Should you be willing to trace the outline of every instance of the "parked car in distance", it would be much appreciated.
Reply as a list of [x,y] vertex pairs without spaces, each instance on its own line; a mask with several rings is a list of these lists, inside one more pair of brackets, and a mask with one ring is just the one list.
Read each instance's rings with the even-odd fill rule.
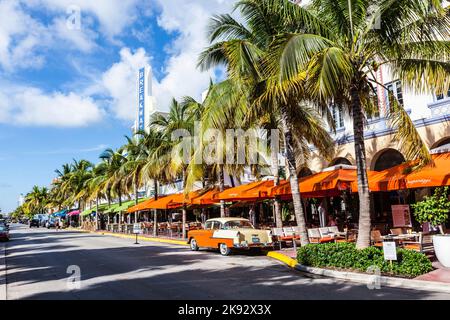
[[29,225],[30,228],[35,227],[39,228],[40,224],[40,220],[38,219],[31,219]]
[[210,248],[219,249],[220,253],[225,256],[230,254],[232,249],[242,249],[247,250],[253,248],[269,248],[273,247],[272,234],[270,230],[255,229],[248,219],[228,217],[230,218],[217,218],[207,220],[203,229],[199,230],[193,230],[188,232],[188,243],[190,246],[191,250],[196,251],[200,248]]
[[5,241],[9,241],[9,232],[5,226],[4,225],[0,225],[0,240]]
[[48,229],[57,227],[56,226],[57,219],[51,218],[49,218],[46,222],[45,227]]

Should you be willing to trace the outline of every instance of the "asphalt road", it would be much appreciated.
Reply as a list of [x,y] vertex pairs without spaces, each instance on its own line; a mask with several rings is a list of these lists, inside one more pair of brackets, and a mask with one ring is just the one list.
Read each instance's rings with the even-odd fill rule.
[[[106,236],[64,231],[31,228],[21,225],[13,225],[11,232],[12,240],[7,243],[0,243],[0,256],[6,251],[6,273],[0,257],[0,290],[7,299],[184,299],[251,299],[255,300],[334,299],[450,299],[450,295],[446,294],[415,291],[383,287],[378,290],[370,290],[364,285],[338,281],[330,279],[306,277],[263,255],[245,255],[235,254],[225,258],[213,251],[191,252],[187,247],[147,242],[135,245],[132,240]],[[73,273],[79,268],[81,282],[76,282]]]

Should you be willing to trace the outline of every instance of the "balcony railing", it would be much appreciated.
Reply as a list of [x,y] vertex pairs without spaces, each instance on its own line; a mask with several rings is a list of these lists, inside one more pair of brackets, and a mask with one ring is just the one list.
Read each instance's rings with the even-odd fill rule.
[[431,112],[431,116],[434,117],[438,117],[448,115],[450,115],[450,97],[446,99],[440,100],[436,102],[429,104],[428,106]]

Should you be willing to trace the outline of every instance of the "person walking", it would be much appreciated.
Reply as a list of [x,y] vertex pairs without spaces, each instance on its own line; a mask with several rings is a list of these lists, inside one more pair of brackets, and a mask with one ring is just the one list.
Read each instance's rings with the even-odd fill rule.
[[57,232],[59,229],[59,221],[57,218],[55,221],[55,228]]
[[318,213],[319,217],[320,227],[325,227],[327,223],[326,220],[327,214],[324,203],[322,202],[321,202],[318,208]]

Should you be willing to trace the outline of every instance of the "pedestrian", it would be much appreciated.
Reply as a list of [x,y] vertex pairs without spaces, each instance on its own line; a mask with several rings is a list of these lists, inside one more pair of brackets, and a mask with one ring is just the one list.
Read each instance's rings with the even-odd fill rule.
[[335,219],[332,215],[330,215],[328,221],[328,226],[337,226],[337,221]]
[[59,229],[59,221],[58,218],[55,222],[55,228],[57,232]]
[[321,202],[318,208],[318,212],[320,224],[320,227],[325,227],[326,225],[326,220],[327,214],[324,203],[322,202]]

